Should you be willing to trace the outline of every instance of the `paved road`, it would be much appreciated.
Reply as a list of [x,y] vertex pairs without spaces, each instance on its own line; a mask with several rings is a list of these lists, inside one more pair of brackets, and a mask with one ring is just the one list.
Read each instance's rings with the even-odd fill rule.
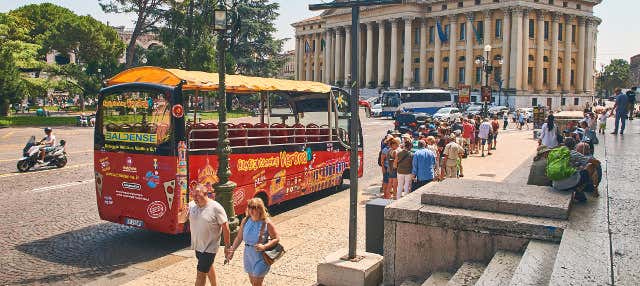
[[[0,285],[31,284],[54,284],[77,285],[97,281],[125,282],[172,263],[163,258],[169,254],[189,246],[188,238],[184,235],[178,236],[164,235],[105,222],[100,220],[97,213],[93,183],[92,129],[82,128],[58,128],[54,131],[58,139],[64,139],[68,142],[67,149],[70,158],[68,167],[60,169],[47,169],[21,174],[16,172],[16,161],[30,135],[35,135],[40,138],[43,132],[38,127],[17,129],[0,129],[0,215],[2,226],[0,230]],[[360,189],[376,184],[379,176],[376,161],[379,141],[386,129],[392,127],[392,121],[363,118],[365,145],[365,177],[361,179]],[[332,201],[348,192],[336,193],[327,193],[291,203],[278,208],[274,219],[291,219],[294,213],[318,204],[306,204],[310,201]],[[151,265],[146,261],[158,261]],[[132,267],[146,263],[144,267]]]

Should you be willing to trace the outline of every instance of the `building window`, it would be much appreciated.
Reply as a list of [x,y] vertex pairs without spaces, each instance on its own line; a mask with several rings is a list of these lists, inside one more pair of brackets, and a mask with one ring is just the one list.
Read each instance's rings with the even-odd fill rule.
[[441,7],[442,10],[447,10],[447,5],[445,4],[444,3]]
[[576,4],[576,9],[581,10],[581,4]]
[[563,3],[563,7],[566,8],[568,7],[568,2],[564,1]]
[[502,19],[496,19],[495,22],[495,34],[496,38],[502,38]]
[[415,37],[414,44],[419,46],[420,44],[421,39],[420,38],[421,31],[421,27],[417,27],[419,28],[416,28],[415,33]]
[[458,4],[458,8],[463,8],[464,6],[464,2],[463,1],[459,1]]
[[574,105],[577,106],[579,105],[579,98],[574,98]]
[[427,6],[427,12],[432,12],[432,6]]
[[502,79],[502,69],[500,67],[496,67],[494,71],[494,81],[500,85],[501,87],[502,83],[500,82]]
[[561,99],[561,105],[564,106],[566,105],[566,99],[567,98],[563,97]]
[[465,81],[465,68],[461,67],[460,69],[459,67],[458,82],[460,83],[464,83]]
[[544,39],[547,40],[549,39],[549,23],[550,22],[546,21],[544,23]]
[[481,0],[475,0],[475,5],[480,5],[481,4]]
[[549,60],[548,56],[543,56],[543,62],[549,62]]
[[527,83],[530,84],[532,84],[533,80],[533,69],[532,67],[528,67]]
[[448,25],[445,25],[445,32],[444,30],[446,37],[447,35],[447,37],[449,40],[451,35],[450,30],[450,26],[451,28],[450,24],[446,24]]
[[414,82],[418,82],[419,84],[420,80],[420,70],[419,68],[415,68],[414,71]]
[[484,22],[482,21],[478,21],[476,26],[477,34],[479,35],[481,42],[484,42]]
[[543,68],[543,84],[547,84],[548,82],[548,70],[547,68]]
[[575,43],[576,41],[576,25],[572,25],[572,43]]
[[535,35],[535,21],[533,19],[529,19],[529,35],[528,35],[530,39],[533,39]]
[[538,106],[537,98],[532,98],[532,106]]
[[414,58],[414,61],[412,62],[416,63],[420,63],[420,58]]
[[561,69],[558,69],[557,72],[556,84],[559,84],[557,85],[561,84],[562,75],[561,73]]
[[445,67],[443,70],[443,81],[444,83],[448,83],[449,81],[449,75],[448,71],[449,71],[448,67]]
[[477,66],[475,73],[475,82],[481,84],[482,84],[482,68],[478,67]]
[[558,26],[559,27],[558,32],[558,39],[559,41],[563,41],[563,33],[564,29],[563,28],[563,24],[561,23],[559,23]]
[[428,68],[428,82],[433,82],[433,68]]
[[554,4],[554,0],[549,0],[549,4],[553,5]]
[[429,31],[429,43],[434,43],[435,37],[435,28],[434,26],[430,26]]
[[461,23],[460,26],[459,40],[462,41],[464,41],[466,36],[466,24],[468,23],[464,22],[466,23]]
[[570,81],[571,85],[574,85],[574,70],[571,70],[571,76]]

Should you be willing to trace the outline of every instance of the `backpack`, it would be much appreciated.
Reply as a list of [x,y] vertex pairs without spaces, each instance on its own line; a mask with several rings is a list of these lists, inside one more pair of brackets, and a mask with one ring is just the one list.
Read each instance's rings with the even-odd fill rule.
[[548,159],[546,167],[546,174],[549,179],[556,181],[564,179],[569,177],[575,173],[576,169],[570,165],[570,150],[565,147],[560,147],[553,150],[549,152]]

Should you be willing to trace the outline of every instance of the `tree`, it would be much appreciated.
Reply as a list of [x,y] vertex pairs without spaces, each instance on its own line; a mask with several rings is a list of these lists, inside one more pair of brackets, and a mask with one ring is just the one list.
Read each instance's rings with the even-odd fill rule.
[[136,51],[136,43],[139,36],[154,31],[157,24],[161,21],[164,14],[162,7],[170,1],[163,0],[99,0],[99,3],[104,12],[109,13],[134,13],[136,16],[136,22],[130,39],[126,49],[126,67],[131,67],[134,63],[134,59]]
[[18,68],[16,67],[12,52],[4,47],[0,40],[0,116],[8,116],[11,103],[16,103],[19,99],[19,94],[18,94],[21,83],[21,77]]
[[616,88],[623,88],[628,87],[631,83],[631,73],[630,64],[626,60],[622,59],[613,59],[610,64],[604,67],[604,72],[599,76],[601,77],[598,83],[598,88],[603,89],[609,94]]

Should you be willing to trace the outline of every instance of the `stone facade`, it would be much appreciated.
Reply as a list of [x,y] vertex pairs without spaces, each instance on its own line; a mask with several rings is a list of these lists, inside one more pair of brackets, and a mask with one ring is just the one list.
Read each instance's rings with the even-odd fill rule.
[[350,9],[329,10],[318,16],[292,24],[296,31],[296,79],[319,81],[332,84],[343,84],[351,73],[349,63],[352,56],[360,57],[359,82],[362,87],[388,86],[392,88],[439,88],[457,90],[460,84],[469,85],[476,91],[484,84],[485,75],[475,63],[476,57],[485,56],[485,45],[493,46],[488,58],[496,70],[489,81],[496,91],[499,87],[498,81],[502,80],[501,89],[512,95],[509,106],[549,105],[557,109],[562,103],[568,107],[581,106],[592,98],[595,87],[594,81],[597,29],[602,20],[593,15],[593,9],[601,0],[421,0],[409,0],[402,4],[363,8],[361,14],[359,55],[350,55],[351,18]]
[[630,63],[631,73],[631,77],[630,81],[632,86],[640,86],[640,54],[632,57],[631,56]]
[[283,79],[295,79],[296,61],[296,57],[295,50],[291,50],[291,51],[284,52],[286,53],[280,55],[285,61],[285,63],[280,70],[277,77]]

